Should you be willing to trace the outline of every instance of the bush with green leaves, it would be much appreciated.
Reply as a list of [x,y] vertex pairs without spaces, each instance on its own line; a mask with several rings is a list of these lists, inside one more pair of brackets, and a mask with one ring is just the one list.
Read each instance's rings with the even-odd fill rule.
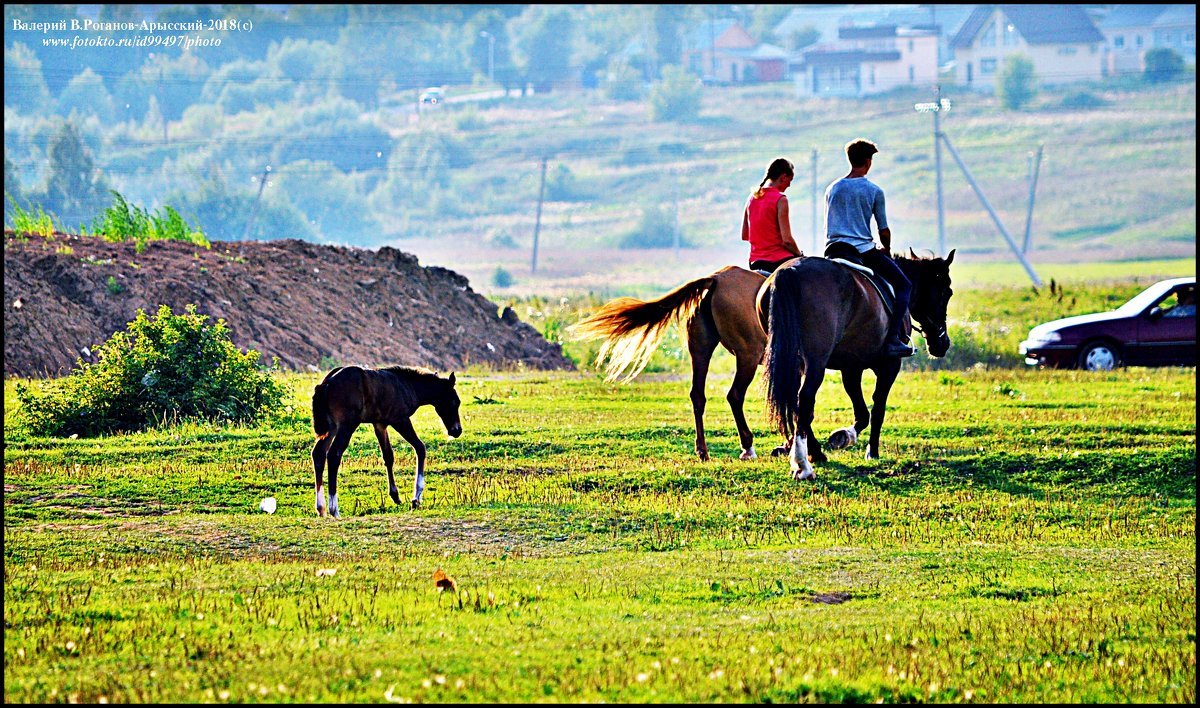
[[251,425],[271,415],[280,405],[286,390],[270,375],[277,362],[265,369],[258,367],[258,351],[239,352],[231,341],[223,318],[211,324],[207,315],[197,314],[195,305],[189,304],[184,314],[176,314],[164,304],[152,318],[139,308],[136,318],[97,349],[95,363],[78,362],[76,370],[68,377],[35,385],[20,384],[15,388],[19,405],[18,418],[31,434],[42,436],[92,436],[123,431],[135,431],[195,419]]
[[652,87],[649,97],[650,113],[654,120],[667,121],[687,121],[694,120],[699,116],[701,104],[701,87],[698,78],[677,66],[665,66],[662,70],[662,79]]
[[997,76],[997,93],[1003,106],[1010,110],[1018,110],[1027,105],[1036,93],[1036,80],[1033,61],[1028,57],[1021,54],[1014,54],[1006,58],[1003,67]]
[[1167,47],[1157,47],[1146,51],[1144,58],[1144,77],[1151,83],[1162,83],[1171,81],[1182,75],[1184,70],[1184,59],[1177,51]]

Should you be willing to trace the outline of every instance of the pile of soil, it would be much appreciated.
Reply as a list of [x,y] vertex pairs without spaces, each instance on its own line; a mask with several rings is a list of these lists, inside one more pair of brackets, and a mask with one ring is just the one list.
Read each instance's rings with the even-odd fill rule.
[[110,243],[101,239],[56,233],[53,238],[19,238],[6,229],[4,253],[5,376],[67,376],[80,360],[94,363],[96,346],[126,327],[140,309],[153,316],[163,303],[180,315],[192,303],[199,313],[226,320],[232,341],[241,351],[256,350],[266,365],[276,356],[284,369],[316,372],[338,364],[422,366],[445,372],[481,363],[503,369],[574,369],[558,344],[550,342],[509,308],[502,309],[470,288],[467,278],[441,267],[421,267],[416,257],[387,246],[377,250],[321,245],[293,239],[259,242],[213,242],[209,249],[178,241],[154,241],[137,254],[134,243]]

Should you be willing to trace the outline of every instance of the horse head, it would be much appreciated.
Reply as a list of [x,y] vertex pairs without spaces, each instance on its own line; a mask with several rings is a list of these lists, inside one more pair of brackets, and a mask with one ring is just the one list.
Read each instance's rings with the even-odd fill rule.
[[443,379],[444,387],[433,402],[435,410],[442,421],[449,435],[453,438],[459,437],[463,433],[459,414],[460,400],[455,389],[456,375],[452,372],[447,379]]
[[925,338],[928,354],[933,357],[943,357],[952,344],[947,332],[947,305],[953,293],[949,269],[956,251],[951,250],[945,259],[939,257],[921,258],[910,248],[910,257],[896,259],[913,285],[910,307],[910,313]]

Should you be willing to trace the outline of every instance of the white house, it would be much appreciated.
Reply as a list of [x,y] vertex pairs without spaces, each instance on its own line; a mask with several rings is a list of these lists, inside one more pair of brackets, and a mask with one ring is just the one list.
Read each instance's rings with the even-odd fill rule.
[[903,86],[931,86],[936,83],[938,68],[938,33],[936,28],[900,28],[893,25],[841,27],[838,31],[838,41],[814,45],[799,54],[799,59],[790,66],[797,94],[801,96],[863,96],[881,93]]
[[1194,5],[1139,4],[1135,5],[1117,5],[1097,25],[1105,39],[1105,71],[1111,75],[1142,72],[1145,67],[1144,58],[1147,51],[1153,48],[1164,47],[1177,51],[1187,63],[1195,65],[1195,27],[1196,9]]
[[995,90],[996,76],[1009,56],[1019,54],[1028,57],[1033,63],[1035,76],[1041,85],[1050,86],[1099,80],[1103,77],[1104,38],[1081,5],[980,5],[971,15],[951,42],[955,57],[955,80],[959,85],[986,92]]

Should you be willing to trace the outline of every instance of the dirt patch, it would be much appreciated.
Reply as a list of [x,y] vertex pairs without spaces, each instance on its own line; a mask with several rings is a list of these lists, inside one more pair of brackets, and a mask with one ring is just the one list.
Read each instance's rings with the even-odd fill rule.
[[276,357],[285,369],[316,372],[337,364],[426,366],[443,372],[481,363],[503,369],[574,369],[557,343],[551,343],[508,308],[502,310],[470,287],[467,278],[442,267],[422,267],[415,256],[387,246],[377,250],[320,245],[294,239],[262,242],[213,242],[211,250],[177,241],[152,241],[138,254],[133,243],[109,243],[100,239],[56,233],[53,239],[19,239],[6,229],[4,260],[5,375],[26,377],[67,375],[79,360],[94,362],[96,346],[127,326],[140,308],[153,315],[163,303],[179,314],[191,302],[199,313],[226,320],[233,343],[241,350],[257,350],[266,364]]

